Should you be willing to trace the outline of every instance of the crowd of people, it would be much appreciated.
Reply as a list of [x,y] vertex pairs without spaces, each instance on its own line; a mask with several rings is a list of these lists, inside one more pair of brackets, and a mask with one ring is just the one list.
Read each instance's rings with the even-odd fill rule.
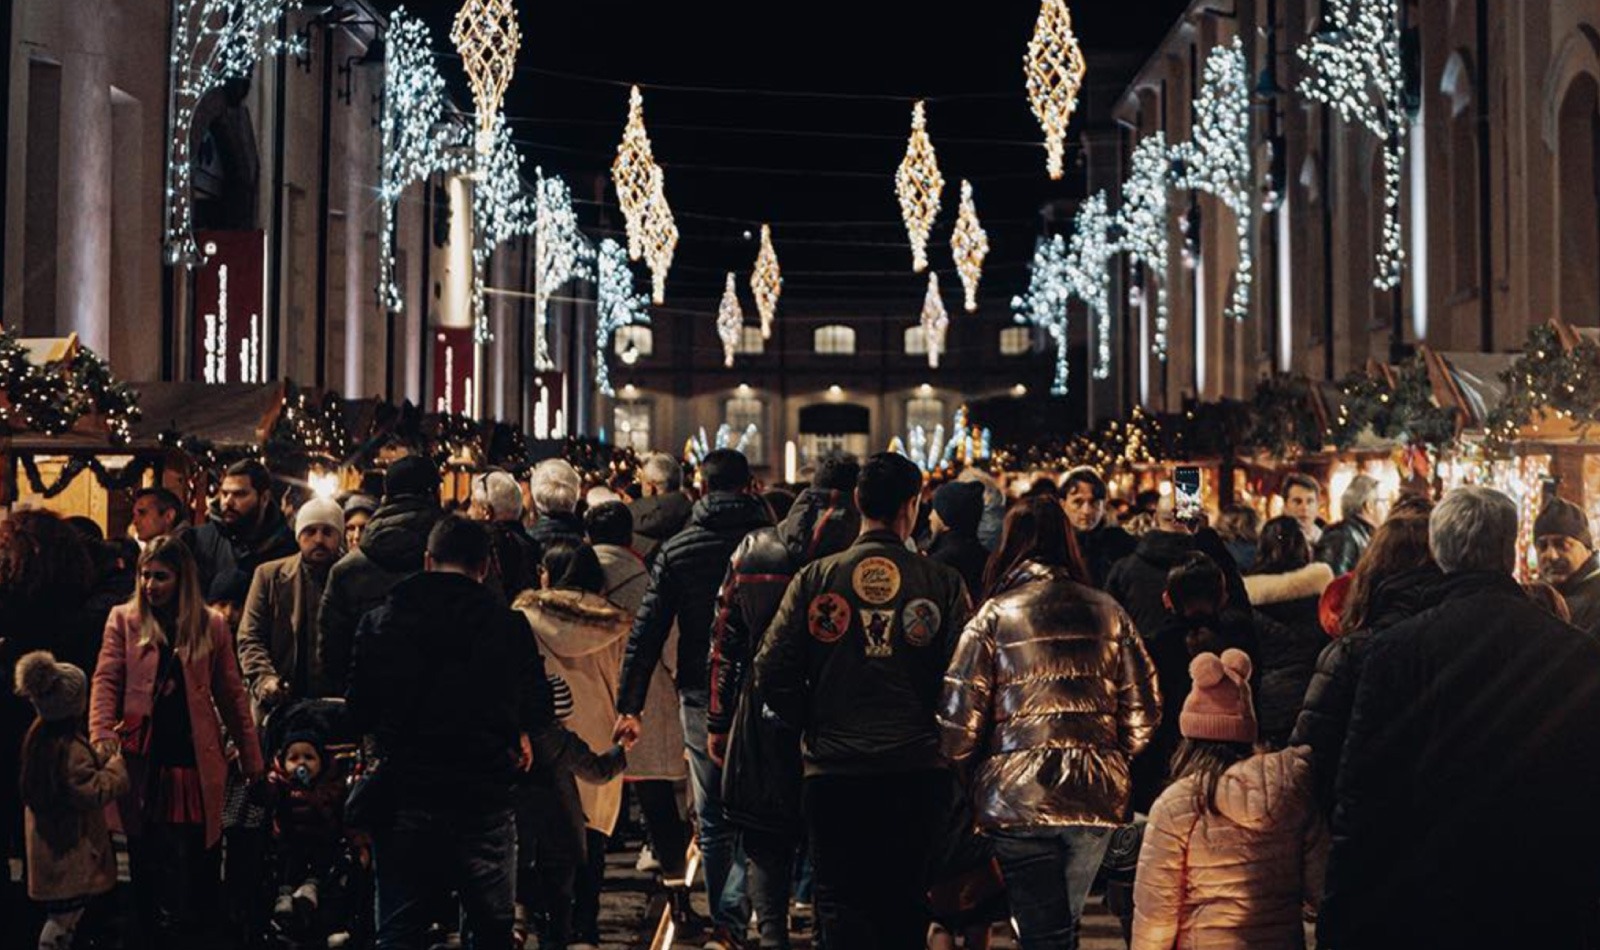
[[[540,462],[524,483],[504,471],[474,475],[464,504],[443,505],[436,464],[403,452],[342,498],[303,497],[253,460],[227,468],[201,524],[166,487],[136,493],[128,538],[106,539],[91,520],[22,509],[0,521],[0,660],[16,694],[0,700],[0,739],[19,774],[0,788],[0,842],[23,863],[34,915],[23,947],[341,946],[502,948],[596,947],[608,847],[636,805],[654,872],[680,931],[709,949],[788,948],[794,904],[814,904],[815,945],[831,949],[987,946],[995,924],[1007,920],[1022,948],[1073,948],[1097,881],[1131,948],[1600,947],[1600,684],[1600,559],[1585,511],[1552,496],[1531,526],[1539,580],[1518,583],[1518,504],[1486,487],[1386,500],[1374,479],[1355,477],[1327,525],[1324,486],[1300,473],[1284,478],[1277,518],[1238,505],[1195,518],[1157,492],[1116,503],[1099,472],[1078,468],[1010,492],[977,468],[935,487],[902,455],[822,459],[798,491],[760,489],[743,454],[722,448],[702,459],[691,487],[676,459],[649,455],[630,484],[590,485],[564,460]],[[700,866],[711,916],[701,920],[686,897]],[[117,887],[123,846],[130,887]]]

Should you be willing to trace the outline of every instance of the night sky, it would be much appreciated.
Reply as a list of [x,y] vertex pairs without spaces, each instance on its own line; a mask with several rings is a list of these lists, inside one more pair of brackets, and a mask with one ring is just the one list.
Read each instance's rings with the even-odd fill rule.
[[[972,181],[991,246],[981,304],[987,313],[1003,308],[1024,285],[1044,203],[1082,198],[1081,171],[1055,183],[1046,176],[1042,135],[1025,98],[1022,61],[1039,7],[1028,0],[972,4],[964,17],[955,5],[824,0],[768,4],[724,0],[550,3],[520,0],[523,47],[506,107],[529,166],[561,174],[574,188],[584,229],[594,237],[621,231],[607,171],[626,120],[628,83],[644,85],[646,121],[683,237],[668,287],[668,305],[715,300],[727,270],[737,270],[744,288],[762,221],[770,221],[785,274],[785,301],[870,300],[918,311],[927,278],[913,274],[892,180],[905,148],[913,97],[927,97],[929,128],[948,185],[929,252],[953,311],[959,303],[959,282],[950,265],[948,245],[963,176]],[[1078,36],[1091,60],[1090,85],[1073,130],[1088,122],[1109,123],[1109,105],[1187,6],[1186,0],[1081,0],[1073,5]],[[420,0],[409,5],[433,25],[443,72],[455,82],[461,73],[446,36],[457,2]],[[463,81],[459,101],[471,106]]]

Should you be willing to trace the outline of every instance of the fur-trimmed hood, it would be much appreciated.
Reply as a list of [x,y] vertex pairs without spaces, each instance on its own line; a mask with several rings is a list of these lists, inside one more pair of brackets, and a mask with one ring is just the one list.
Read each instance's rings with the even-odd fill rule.
[[1319,598],[1334,579],[1333,569],[1322,562],[1314,562],[1299,569],[1281,574],[1255,574],[1244,577],[1244,584],[1251,605],[1256,607],[1310,598]]
[[575,590],[540,590],[523,592],[516,600],[513,606],[524,614],[543,648],[554,656],[569,658],[585,656],[610,647],[630,632],[632,617],[600,595]]

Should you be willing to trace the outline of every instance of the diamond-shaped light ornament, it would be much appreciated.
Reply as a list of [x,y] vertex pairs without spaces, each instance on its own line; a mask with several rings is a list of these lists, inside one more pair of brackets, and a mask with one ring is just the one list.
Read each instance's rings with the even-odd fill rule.
[[645,252],[645,212],[651,198],[656,168],[651,144],[643,119],[643,97],[639,88],[635,85],[631,90],[628,120],[612,168],[612,178],[626,226],[629,259],[638,261]]
[[914,271],[920,273],[928,268],[927,246],[931,229],[941,207],[941,197],[945,182],[937,163],[935,151],[926,130],[925,105],[920,101],[914,105],[911,131],[906,154],[896,173],[896,191],[913,252]]
[[1043,0],[1025,61],[1026,84],[1032,108],[1045,133],[1049,176],[1055,181],[1063,178],[1066,135],[1087,70],[1085,57],[1073,31],[1071,15],[1065,0]]
[[977,294],[982,275],[982,267],[990,249],[987,235],[978,218],[972,187],[969,181],[963,180],[961,187],[962,198],[956,227],[952,236],[951,245],[955,264],[965,290],[965,307],[968,312],[976,312],[978,308]]
[[763,339],[770,339],[782,287],[781,271],[772,241],[770,226],[763,224],[761,231],[761,247],[751,277],[751,287],[761,319],[761,330]]
[[731,272],[727,275],[724,294],[720,303],[717,319],[717,331],[724,348],[725,366],[730,367],[734,366],[735,355],[743,330],[743,312],[737,296],[735,275]]
[[512,0],[466,0],[455,16],[450,37],[462,59],[471,87],[477,115],[478,136],[477,151],[486,155],[493,147],[494,122],[514,72],[521,36]]
[[653,168],[651,196],[645,210],[643,227],[644,255],[652,274],[653,303],[659,305],[665,302],[665,285],[673,260],[680,235],[664,190],[664,172],[658,165]]
[[929,368],[938,369],[940,356],[945,347],[949,321],[948,312],[942,299],[937,274],[929,272],[928,287],[921,316],[921,326],[925,336]]

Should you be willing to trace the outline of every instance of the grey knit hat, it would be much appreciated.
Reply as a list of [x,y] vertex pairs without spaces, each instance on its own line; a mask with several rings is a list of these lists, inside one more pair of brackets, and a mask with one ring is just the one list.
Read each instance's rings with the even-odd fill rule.
[[33,705],[41,719],[51,722],[81,717],[86,709],[87,697],[87,678],[82,670],[74,665],[56,662],[55,657],[49,651],[33,651],[21,657],[15,665],[15,688],[18,695],[26,697]]

